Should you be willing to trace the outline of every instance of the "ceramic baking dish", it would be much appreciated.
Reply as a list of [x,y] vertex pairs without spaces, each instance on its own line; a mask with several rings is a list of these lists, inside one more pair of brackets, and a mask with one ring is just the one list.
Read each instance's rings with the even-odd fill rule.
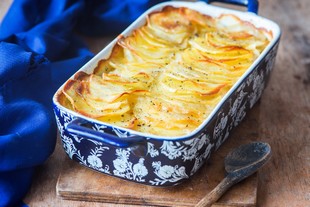
[[[121,34],[127,36],[135,29],[145,24],[146,15],[155,11],[159,11],[166,6],[181,7],[186,7],[214,17],[224,14],[233,14],[243,20],[250,22],[257,27],[263,27],[272,32],[273,37],[269,44],[251,66],[233,86],[219,103],[200,127],[188,135],[179,137],[164,137],[149,135],[104,123],[79,114],[60,105],[57,99],[65,84],[58,89],[53,98],[54,110],[64,150],[70,158],[87,167],[103,173],[143,184],[157,186],[171,186],[176,185],[189,178],[203,165],[210,155],[214,151],[228,138],[231,130],[239,124],[260,97],[266,85],[275,60],[280,37],[280,29],[276,23],[256,15],[258,5],[256,1],[224,1],[226,2],[244,4],[249,8],[247,12],[231,10],[210,5],[204,2],[176,2],[172,1],[159,4],[151,8],[142,15]],[[117,38],[79,70],[90,74],[96,68],[98,61],[109,57],[111,50],[118,40]]]

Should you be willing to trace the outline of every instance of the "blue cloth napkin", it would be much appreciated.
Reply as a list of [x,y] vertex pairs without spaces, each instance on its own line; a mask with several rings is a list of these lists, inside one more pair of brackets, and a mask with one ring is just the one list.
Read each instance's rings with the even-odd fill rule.
[[19,0],[14,2],[0,25],[0,207],[7,206],[26,206],[21,201],[29,189],[35,168],[46,160],[54,150],[56,139],[56,127],[52,107],[52,97],[57,88],[93,56],[93,55],[78,37],[78,33],[91,36],[116,35],[137,18],[143,12],[152,5],[161,2],[160,0],[112,0],[108,1],[94,0],[90,1],[82,0],[48,0],[44,1],[38,0]]

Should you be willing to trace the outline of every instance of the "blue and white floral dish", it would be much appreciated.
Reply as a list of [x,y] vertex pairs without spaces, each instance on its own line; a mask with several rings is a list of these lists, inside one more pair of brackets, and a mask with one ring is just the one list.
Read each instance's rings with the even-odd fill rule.
[[[176,7],[187,7],[208,15],[215,16],[225,13],[233,14],[244,20],[248,21],[258,27],[263,27],[273,32],[273,39],[254,63],[234,85],[199,128],[190,134],[185,136],[172,138],[147,135],[131,130],[107,124],[84,116],[65,108],[58,103],[57,97],[63,86],[56,92],[53,101],[56,119],[64,149],[68,156],[72,159],[85,166],[100,172],[127,180],[154,186],[173,186],[179,184],[194,175],[210,156],[229,136],[232,129],[237,126],[261,96],[266,85],[275,60],[280,37],[280,29],[278,25],[271,21],[256,15],[257,7],[255,1],[249,1],[248,12],[244,12],[221,8],[209,5],[204,2],[169,2],[158,4],[147,11],[122,33],[125,37],[134,29],[144,24],[146,14],[159,10],[168,5]],[[79,70],[91,73],[100,59],[107,58],[117,39],[115,39],[88,63]]]

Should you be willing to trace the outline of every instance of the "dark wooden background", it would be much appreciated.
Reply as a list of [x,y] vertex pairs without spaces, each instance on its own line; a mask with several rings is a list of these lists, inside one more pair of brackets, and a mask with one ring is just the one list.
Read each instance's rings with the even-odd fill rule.
[[[310,0],[260,0],[259,15],[272,20],[279,24],[282,30],[282,36],[275,66],[269,84],[260,101],[247,116],[243,122],[227,141],[241,139],[265,141],[271,145],[273,152],[272,160],[259,172],[258,206],[265,207],[299,207],[310,206],[310,82]],[[39,166],[31,189],[24,200],[30,207],[45,206],[75,206],[88,207],[111,206],[98,203],[70,201],[65,201],[56,196],[55,186],[62,166],[69,162],[58,141],[54,154],[43,165]],[[90,48],[96,53],[102,49],[111,37],[95,39],[85,38]],[[0,0],[0,18],[1,20],[13,0]]]

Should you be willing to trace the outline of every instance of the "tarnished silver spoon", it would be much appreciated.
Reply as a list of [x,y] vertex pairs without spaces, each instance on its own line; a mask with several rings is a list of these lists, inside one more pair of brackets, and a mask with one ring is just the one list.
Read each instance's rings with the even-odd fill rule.
[[227,173],[226,177],[208,194],[204,198],[200,200],[196,207],[209,207],[219,199],[230,187],[251,175],[254,173],[268,161],[271,156],[271,148],[269,144],[261,142],[253,142],[248,144],[242,145],[230,152],[225,158],[225,169]]

